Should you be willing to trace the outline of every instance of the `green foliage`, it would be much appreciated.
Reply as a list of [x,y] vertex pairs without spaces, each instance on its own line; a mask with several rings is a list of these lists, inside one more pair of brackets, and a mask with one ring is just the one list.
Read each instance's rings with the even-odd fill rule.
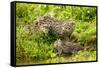
[[[17,64],[30,64],[35,63],[33,64],[50,63],[68,62],[89,61],[97,60],[96,59],[96,49],[92,49],[95,51],[89,51],[89,53],[86,49],[86,51],[81,51],[74,55],[70,57],[66,57],[62,56],[63,57],[58,57],[57,53],[54,48],[53,45],[54,41],[58,38],[57,36],[49,35],[46,34],[40,31],[38,32],[26,32],[24,29],[25,26],[27,25],[34,24],[37,17],[42,16],[50,16],[56,18],[60,20],[73,20],[77,23],[75,23],[76,26],[74,31],[72,35],[73,35],[76,37],[72,39],[75,42],[79,43],[86,46],[90,46],[91,47],[96,46],[96,7],[89,7],[69,6],[51,5],[32,4],[18,3],[17,3],[16,6],[16,45],[16,56]],[[88,54],[88,59],[87,57]]]

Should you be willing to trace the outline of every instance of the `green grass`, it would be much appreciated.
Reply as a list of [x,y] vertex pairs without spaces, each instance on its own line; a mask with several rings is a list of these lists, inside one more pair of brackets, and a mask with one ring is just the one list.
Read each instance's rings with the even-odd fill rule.
[[[38,64],[51,63],[72,62],[89,61],[95,61],[96,59],[96,26],[96,7],[87,7],[69,6],[64,6],[48,5],[49,6],[45,5],[33,4],[17,3],[16,6],[16,44],[17,42],[16,49],[16,57],[17,65],[26,64]],[[75,37],[71,39],[75,42],[80,43],[80,44],[90,48],[84,51],[79,51],[78,53],[71,56],[65,56],[61,55],[60,57],[58,56],[56,50],[55,50],[53,45],[54,41],[58,38],[55,36],[47,36],[49,35],[42,33],[44,32],[33,32],[35,31],[26,32],[24,28],[25,26],[30,25],[35,23],[37,17],[41,16],[50,16],[60,20],[74,20],[75,22],[75,29],[72,35],[76,36]]]

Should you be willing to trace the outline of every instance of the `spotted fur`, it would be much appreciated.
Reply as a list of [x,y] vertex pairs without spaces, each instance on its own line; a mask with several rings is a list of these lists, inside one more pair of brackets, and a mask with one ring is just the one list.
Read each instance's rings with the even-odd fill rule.
[[[65,38],[66,38],[68,39],[72,33],[74,31],[75,27],[75,23],[72,21],[60,21],[50,17],[46,16],[40,16],[42,17],[38,17],[36,21],[38,21],[36,23],[36,27],[40,30],[41,30],[46,33],[51,34],[57,35],[62,37]],[[67,38],[67,37],[68,37],[68,38]]]

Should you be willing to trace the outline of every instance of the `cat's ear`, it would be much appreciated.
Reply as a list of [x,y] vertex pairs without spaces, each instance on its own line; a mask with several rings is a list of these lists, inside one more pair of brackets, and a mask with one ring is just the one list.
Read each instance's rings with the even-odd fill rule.
[[75,25],[75,21],[69,21],[69,23],[72,23],[70,24]]
[[41,16],[37,18],[36,21],[39,22],[44,20],[44,18],[45,17]]
[[75,21],[71,21],[72,25],[75,25]]

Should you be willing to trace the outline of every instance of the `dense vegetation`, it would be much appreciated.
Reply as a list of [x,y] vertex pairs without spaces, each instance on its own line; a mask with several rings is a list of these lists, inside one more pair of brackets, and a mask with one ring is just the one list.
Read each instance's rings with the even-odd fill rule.
[[[96,7],[92,7],[76,6],[69,6],[51,5],[45,5],[33,4],[17,3],[16,6],[16,45],[16,58],[17,64],[33,64],[50,63],[68,62],[91,61],[97,60],[96,59]],[[68,21],[66,20],[71,20],[75,21],[75,25],[76,25],[75,29],[72,35],[73,36],[74,34],[74,37],[72,37],[72,41],[75,42],[79,43],[87,48],[85,49],[87,50],[79,51],[78,53],[71,56],[63,56],[63,55],[59,57],[53,46],[53,43],[56,38],[57,37],[51,36],[49,36],[41,32],[25,32],[24,27],[28,25],[34,24],[36,20],[37,16],[38,17],[41,16],[50,16],[55,18],[56,19],[63,20]]]

